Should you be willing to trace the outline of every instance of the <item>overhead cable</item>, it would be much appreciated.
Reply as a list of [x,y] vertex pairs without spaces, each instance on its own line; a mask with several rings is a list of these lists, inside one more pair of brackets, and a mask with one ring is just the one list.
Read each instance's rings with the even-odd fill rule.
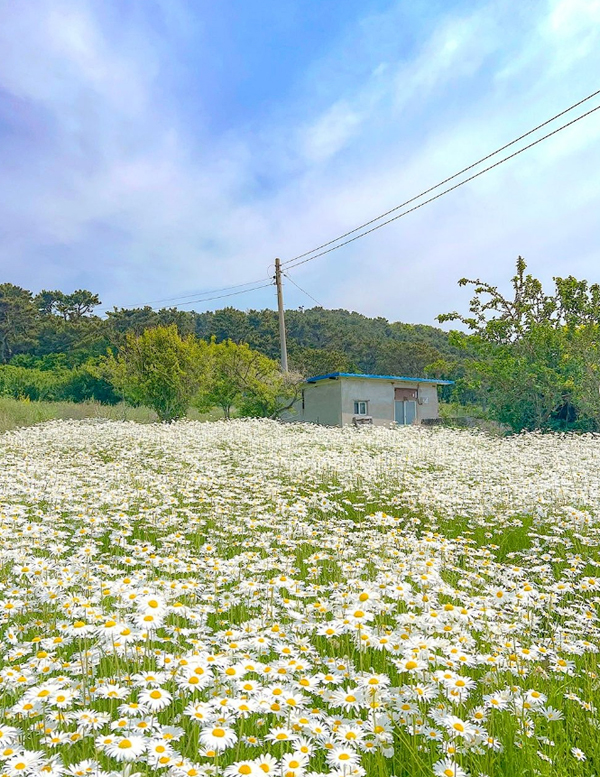
[[[287,260],[288,267],[296,267],[339,249],[413,212],[434,201],[515,157],[545,140],[579,121],[600,109],[599,105],[549,133],[469,177],[411,208],[341,243],[299,261],[293,260]],[[424,195],[420,195],[406,202],[411,202]],[[331,245],[335,240],[323,245]],[[352,234],[357,229],[345,234]],[[298,257],[306,256],[306,252]],[[379,219],[374,219],[371,223]]]
[[308,297],[316,303],[318,307],[323,307],[313,296],[295,282],[291,276],[287,273],[283,271],[283,275],[295,286]]
[[[262,278],[254,281],[238,284],[230,286],[192,293],[175,297],[165,298],[132,305],[120,306],[127,308],[139,308],[165,302],[190,299],[192,297],[202,297],[205,295],[209,295],[253,285],[263,282],[265,278]],[[262,286],[258,286],[257,288],[262,288]],[[109,308],[100,308],[106,310]],[[254,289],[250,289],[247,291],[251,291]]]
[[180,307],[184,305],[188,305],[202,303],[214,300],[216,300],[248,293],[274,285],[272,281],[253,288],[237,291],[226,294],[215,296],[192,300],[186,302],[178,303],[172,307]]
[[[591,99],[600,95],[600,89],[582,99],[511,141],[429,188],[387,211],[345,233],[310,250],[282,262],[282,266],[289,265],[295,267],[294,263],[301,264],[298,260],[308,256],[345,238],[384,218],[394,212],[419,199],[498,154]],[[597,109],[593,110],[562,126],[557,130],[544,136],[539,140],[544,140],[557,132],[591,113]],[[532,147],[535,142],[521,149],[518,153]],[[513,154],[501,161],[506,161],[517,154]],[[497,165],[492,165],[482,172],[492,169]],[[463,182],[471,180],[477,176],[472,176]],[[450,191],[457,187],[453,187],[445,191]],[[437,198],[430,198],[429,202]],[[390,223],[391,219],[384,223]]]

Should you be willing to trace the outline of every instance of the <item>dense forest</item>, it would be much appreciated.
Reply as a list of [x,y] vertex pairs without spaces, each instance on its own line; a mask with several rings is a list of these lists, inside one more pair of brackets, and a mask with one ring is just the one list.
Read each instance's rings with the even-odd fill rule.
[[[108,352],[118,353],[128,333],[138,335],[152,327],[175,324],[182,337],[192,334],[205,341],[246,343],[253,349],[273,359],[280,355],[277,312],[268,309],[243,311],[230,307],[212,312],[183,311],[173,308],[155,310],[150,307],[131,309],[114,309],[101,318],[93,312],[102,303],[97,295],[87,290],[78,290],[71,294],[44,290],[37,295],[13,284],[0,284],[0,365],[0,392],[35,399],[96,399],[103,402],[116,402],[120,398],[97,368]],[[388,321],[384,318],[370,318],[354,312],[317,308],[288,311],[286,316],[290,368],[306,376],[335,371],[348,371],[417,376],[445,374],[461,361],[464,351],[450,343],[448,334],[439,328]]]

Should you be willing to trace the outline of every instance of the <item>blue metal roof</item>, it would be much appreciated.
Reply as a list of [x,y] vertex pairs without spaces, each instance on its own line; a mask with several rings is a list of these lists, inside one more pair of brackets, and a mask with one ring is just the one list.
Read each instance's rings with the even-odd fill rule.
[[426,378],[420,378],[400,376],[365,374],[357,374],[349,373],[336,372],[312,377],[306,379],[306,383],[314,383],[320,380],[342,378],[355,378],[385,380],[425,383],[431,383],[443,385],[450,385],[455,383],[451,380],[442,380]]

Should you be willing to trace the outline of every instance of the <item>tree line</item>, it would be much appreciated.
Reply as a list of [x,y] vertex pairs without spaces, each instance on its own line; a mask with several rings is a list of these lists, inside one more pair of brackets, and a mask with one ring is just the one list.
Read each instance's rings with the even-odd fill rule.
[[457,321],[461,328],[450,333],[436,327],[393,322],[381,317],[371,318],[345,310],[329,310],[319,307],[286,311],[291,376],[282,376],[278,369],[279,342],[277,312],[270,309],[241,311],[231,307],[202,313],[171,308],[115,308],[101,317],[95,313],[100,297],[87,289],[68,293],[44,290],[37,294],[10,283],[0,284],[0,393],[31,399],[97,400],[109,404],[126,399],[135,404],[154,404],[160,418],[176,417],[185,403],[193,402],[202,408],[221,407],[226,417],[234,411],[247,415],[276,415],[295,398],[302,377],[336,371],[455,379],[455,386],[442,388],[443,398],[481,407],[486,416],[514,430],[600,430],[600,286],[572,277],[554,279],[554,289],[547,294],[540,281],[526,272],[526,262],[518,257],[510,297],[483,280],[460,279],[459,285],[475,289],[467,314],[455,312],[438,315],[439,322]]
[[[195,358],[210,362],[213,385],[209,391],[206,375],[203,381],[203,408],[212,402],[228,416],[234,408],[238,413],[272,415],[282,403],[274,400],[278,390],[287,403],[294,392],[290,379],[278,379],[279,338],[277,312],[270,310],[241,311],[231,307],[202,313],[171,308],[115,308],[101,317],[94,312],[101,303],[97,294],[81,289],[69,294],[45,289],[38,294],[8,283],[0,284],[0,393],[35,400],[95,400],[112,404],[125,399],[141,403],[141,389],[125,391],[122,363],[119,371],[116,366],[125,353],[135,361],[136,345],[151,347],[143,338],[151,330],[170,330],[162,333],[164,347],[175,347],[173,327],[179,340],[180,358],[196,343]],[[290,369],[295,378],[337,371],[425,375],[429,364],[456,353],[446,333],[434,327],[396,323],[343,310],[317,308],[287,311],[287,323]],[[156,350],[145,359],[149,374],[159,362]]]

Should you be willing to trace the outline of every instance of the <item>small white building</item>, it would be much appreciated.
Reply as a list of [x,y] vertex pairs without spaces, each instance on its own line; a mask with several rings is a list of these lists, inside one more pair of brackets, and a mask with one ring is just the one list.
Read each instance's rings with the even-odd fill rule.
[[300,397],[288,419],[334,426],[356,425],[366,423],[380,426],[417,424],[426,419],[435,419],[439,417],[437,385],[450,385],[454,381],[394,376],[344,373],[338,372],[307,378]]

